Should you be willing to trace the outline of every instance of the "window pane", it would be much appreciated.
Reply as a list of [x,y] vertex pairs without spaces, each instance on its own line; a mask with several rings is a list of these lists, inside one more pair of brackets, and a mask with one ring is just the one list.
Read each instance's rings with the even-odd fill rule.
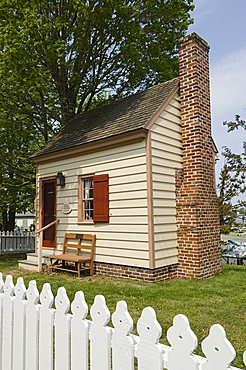
[[89,203],[89,201],[84,201],[84,209],[89,209],[90,208]]
[[93,198],[93,189],[84,189],[84,199],[86,199]]
[[93,218],[93,210],[85,210],[84,215],[84,219],[87,220],[92,220]]
[[87,199],[90,197],[90,190],[87,188],[85,188],[84,191],[84,198]]
[[91,215],[91,211],[87,210],[85,212],[85,220],[91,220],[92,219]]
[[84,182],[84,189],[88,189],[90,187],[89,184],[89,179],[85,179]]

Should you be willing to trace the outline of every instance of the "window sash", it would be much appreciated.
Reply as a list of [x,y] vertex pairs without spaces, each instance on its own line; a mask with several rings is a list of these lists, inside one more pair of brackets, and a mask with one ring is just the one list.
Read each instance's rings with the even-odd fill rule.
[[79,209],[80,207],[79,216],[79,221],[86,222],[93,222],[94,200],[93,193],[94,187],[93,176],[87,176],[85,177],[80,177],[79,186]]

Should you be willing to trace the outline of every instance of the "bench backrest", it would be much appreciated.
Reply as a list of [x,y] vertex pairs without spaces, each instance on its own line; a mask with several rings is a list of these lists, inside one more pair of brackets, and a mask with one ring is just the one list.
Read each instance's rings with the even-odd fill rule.
[[70,233],[66,233],[64,238],[63,253],[63,254],[67,254],[69,253],[69,249],[73,250],[77,250],[77,256],[78,254],[79,256],[82,251],[83,250],[90,254],[92,260],[94,257],[94,252],[96,241],[96,235],[92,234],[82,234]]

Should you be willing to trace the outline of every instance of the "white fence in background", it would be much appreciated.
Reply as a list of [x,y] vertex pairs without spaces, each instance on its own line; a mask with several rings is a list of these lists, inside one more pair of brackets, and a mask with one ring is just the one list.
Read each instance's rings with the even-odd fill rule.
[[35,233],[27,232],[0,232],[0,255],[4,253],[19,253],[34,252],[35,250]]
[[[235,350],[227,339],[223,327],[217,324],[212,326],[208,337],[203,340],[202,347],[205,357],[201,357],[193,354],[198,344],[197,338],[191,329],[187,318],[183,315],[175,316],[172,327],[166,332],[170,347],[159,343],[162,331],[156,317],[155,311],[149,307],[143,309],[142,314],[137,324],[138,336],[132,335],[133,321],[127,309],[126,301],[118,301],[116,309],[112,316],[113,329],[107,325],[110,319],[110,314],[103,295],[96,296],[90,310],[91,320],[86,319],[88,312],[88,307],[82,291],[76,293],[70,309],[70,303],[64,287],[59,287],[55,301],[55,308],[53,308],[54,299],[49,282],[44,284],[40,296],[35,281],[30,281],[27,291],[21,276],[14,287],[12,276],[8,275],[4,283],[0,273],[0,356],[1,370],[89,370],[136,370],[220,370],[237,369],[229,366],[235,357]],[[244,353],[244,362],[246,365],[246,353]]]

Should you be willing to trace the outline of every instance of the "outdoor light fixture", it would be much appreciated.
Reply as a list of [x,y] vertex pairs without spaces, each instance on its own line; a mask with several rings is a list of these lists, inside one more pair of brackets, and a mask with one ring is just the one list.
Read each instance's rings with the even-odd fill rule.
[[56,178],[56,186],[61,186],[61,187],[65,186],[65,177],[62,172],[58,172]]

